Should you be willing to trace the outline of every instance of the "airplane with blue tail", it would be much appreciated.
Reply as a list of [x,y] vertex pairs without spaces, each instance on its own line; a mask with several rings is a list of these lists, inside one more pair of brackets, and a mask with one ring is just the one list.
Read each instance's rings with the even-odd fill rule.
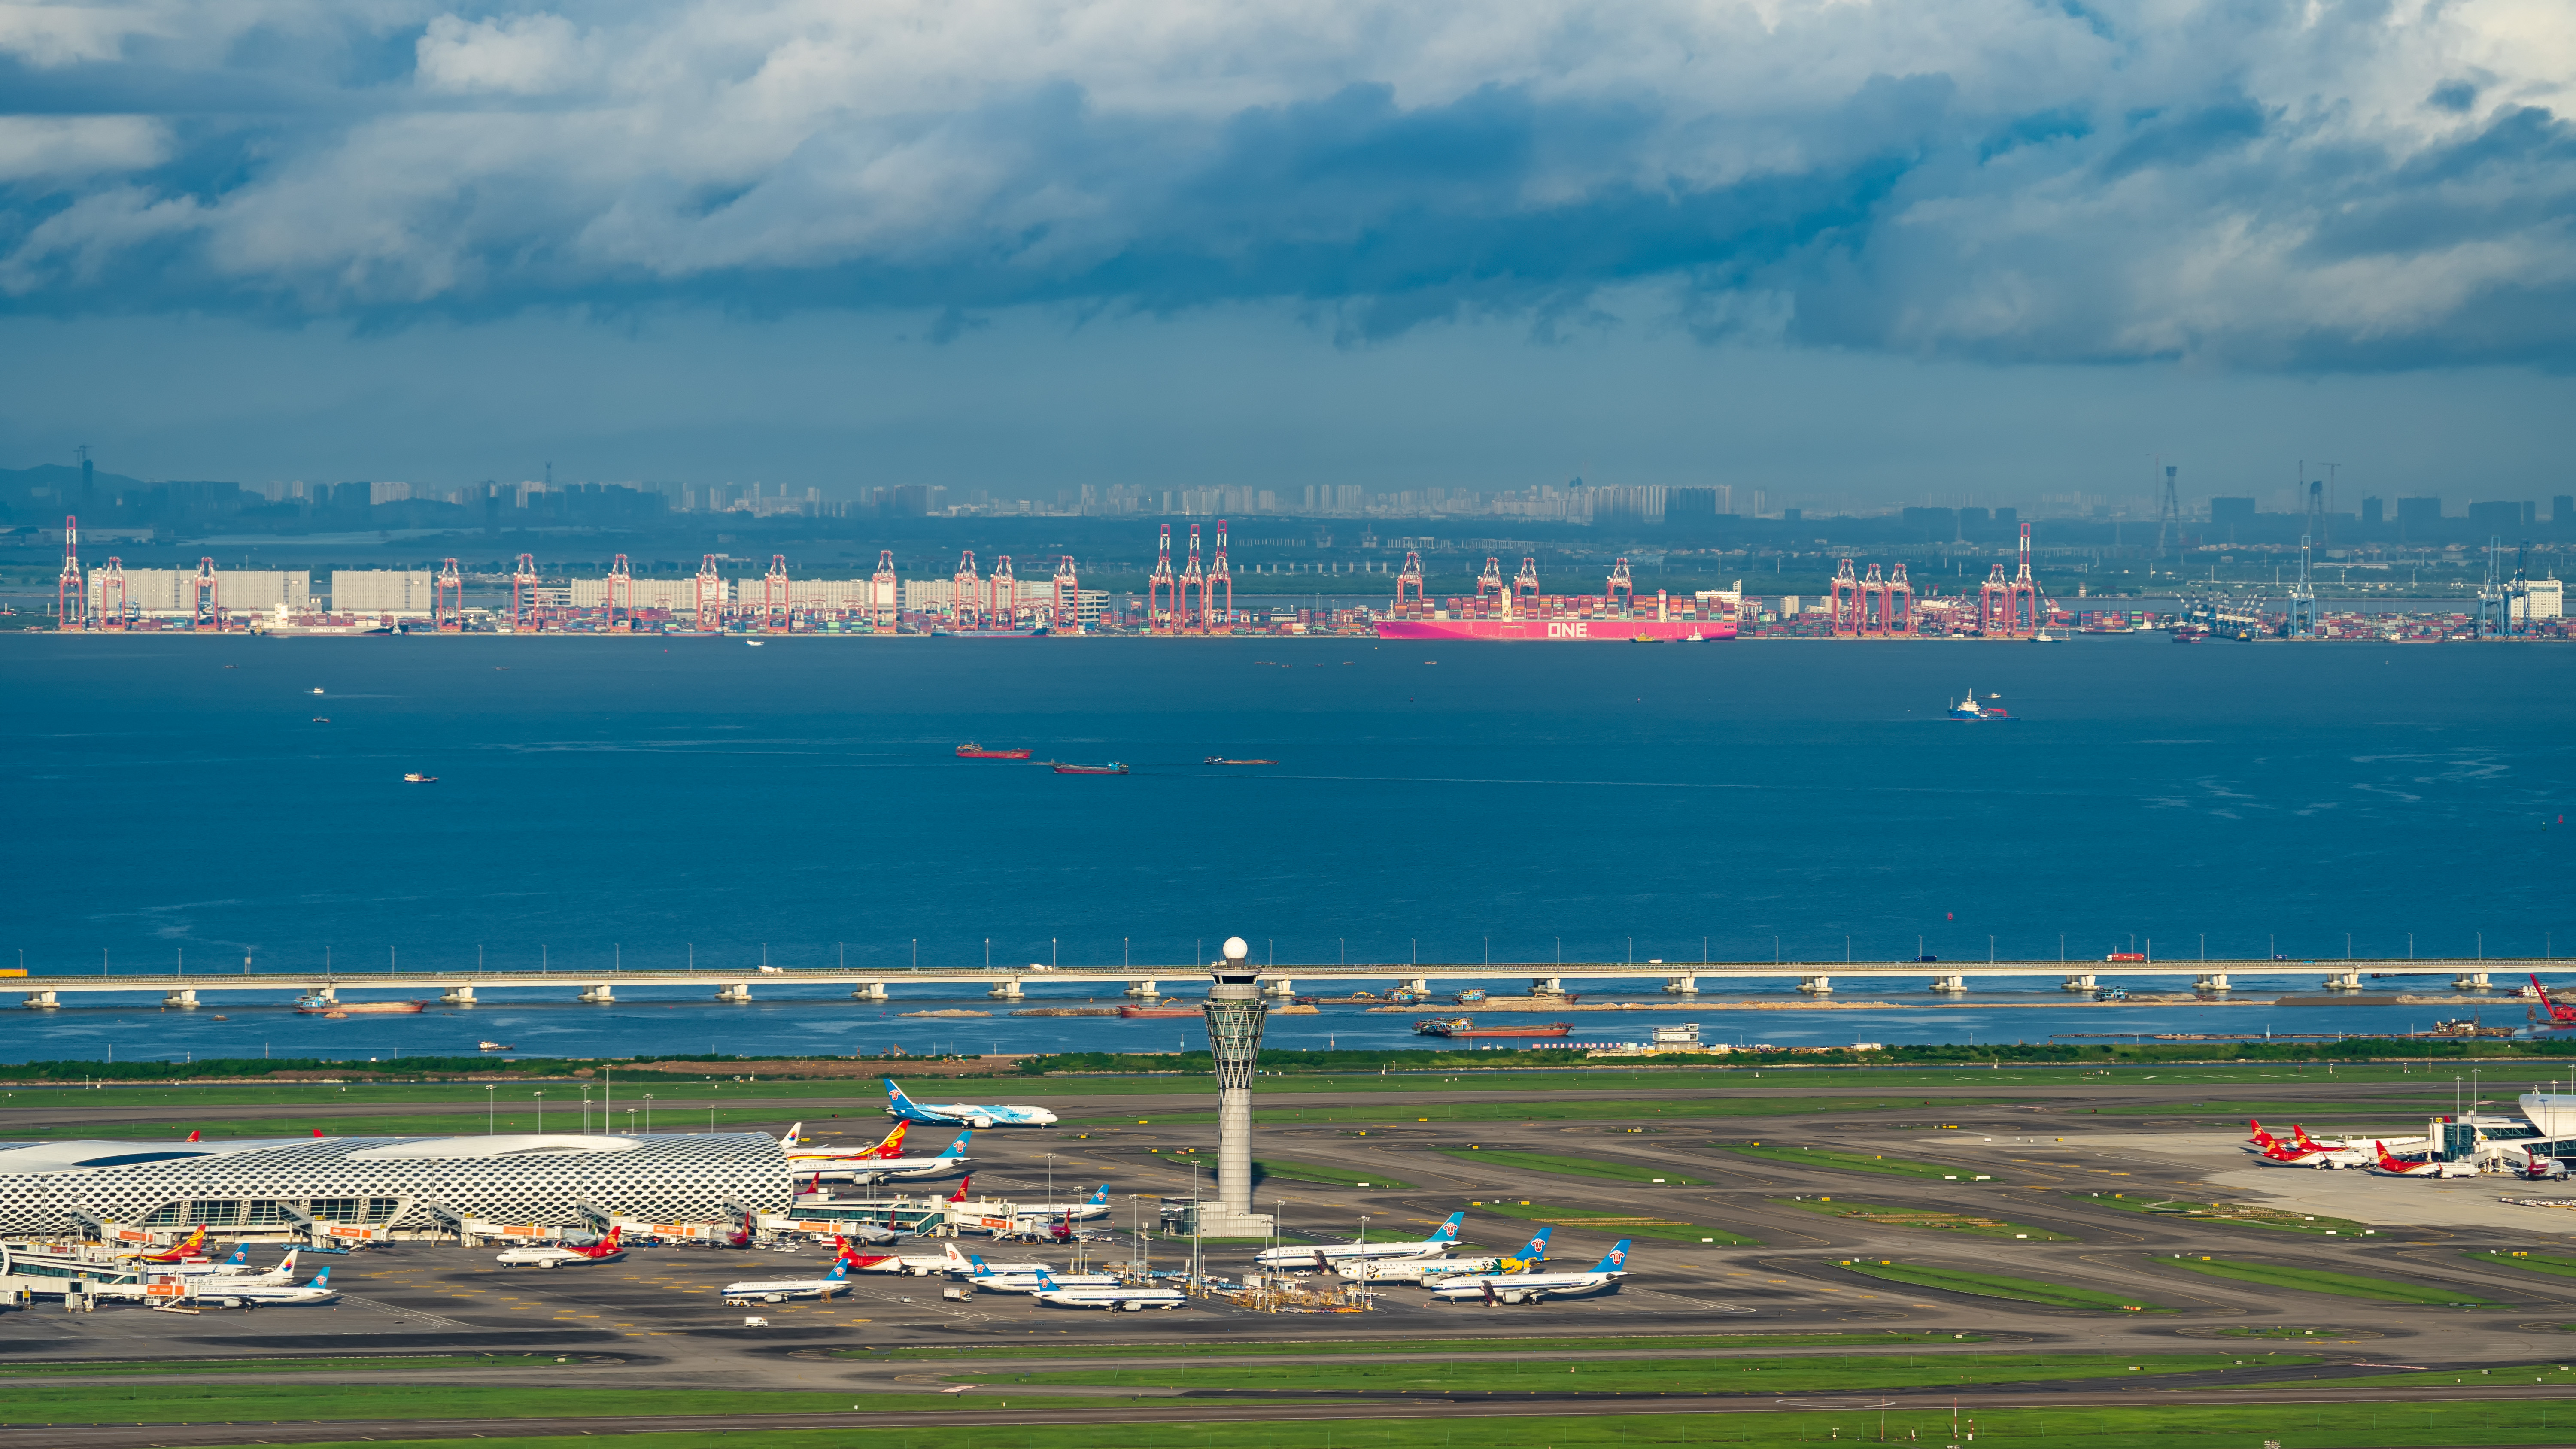
[[889,1077],[885,1081],[888,1097],[887,1114],[900,1120],[926,1124],[962,1125],[975,1128],[1054,1126],[1058,1121],[1058,1115],[1041,1107],[1020,1104],[916,1103]]
[[1535,1303],[1551,1298],[1576,1297],[1616,1291],[1627,1275],[1626,1262],[1632,1240],[1621,1238],[1591,1271],[1571,1273],[1522,1273],[1462,1276],[1443,1280],[1432,1288],[1433,1297],[1442,1302],[1481,1302],[1489,1305]]

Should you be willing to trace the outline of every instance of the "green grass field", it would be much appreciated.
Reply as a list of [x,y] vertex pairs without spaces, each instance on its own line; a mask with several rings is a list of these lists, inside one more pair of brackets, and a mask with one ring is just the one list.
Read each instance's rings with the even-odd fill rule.
[[1638,1184],[1693,1186],[1705,1185],[1705,1179],[1688,1176],[1674,1169],[1610,1160],[1469,1146],[1465,1148],[1439,1148],[1444,1155],[1490,1165]]
[[2492,1250],[2468,1251],[2465,1256],[2475,1261],[2560,1276],[2576,1277],[2576,1258],[2564,1257],[2524,1251]]
[[2148,1260],[2160,1268],[2177,1268],[2210,1276],[2263,1286],[2388,1302],[2476,1308],[2493,1308],[2505,1306],[2456,1288],[2435,1287],[2360,1275],[2214,1258],[2157,1256]]
[[1908,1207],[1822,1198],[1770,1199],[1772,1205],[1879,1225],[1891,1225],[1998,1238],[2058,1242],[2080,1241],[2072,1236],[2033,1226],[1956,1210]]
[[964,1345],[955,1348],[910,1346],[887,1350],[851,1349],[834,1351],[840,1358],[892,1360],[1091,1357],[1100,1356],[1176,1358],[1265,1356],[1366,1355],[1417,1353],[1575,1354],[1643,1350],[1724,1349],[1788,1347],[1843,1348],[1984,1341],[1984,1335],[1969,1333],[1962,1341],[1949,1332],[1855,1331],[1811,1333],[1385,1340],[1313,1340],[1263,1343],[1220,1340],[1177,1344],[1088,1344],[1075,1346],[1027,1344]]
[[1977,1175],[1967,1169],[1881,1155],[1799,1147],[1771,1146],[1752,1143],[1715,1143],[1720,1149],[1745,1156],[1804,1166],[1822,1166],[1875,1174],[1938,1179],[1973,1180]]
[[[129,1360],[64,1363],[0,1363],[0,1377],[47,1377],[145,1374],[163,1375],[317,1373],[398,1370],[469,1370],[556,1366],[560,1358],[551,1354],[456,1355],[384,1356],[336,1358]],[[580,1363],[581,1354],[562,1355]]]
[[2317,1216],[2240,1203],[2192,1202],[2142,1195],[2093,1193],[2068,1194],[2070,1198],[2090,1206],[2269,1229],[2341,1236],[2375,1236],[2375,1231],[2358,1222],[2329,1216]]
[[[1462,1442],[1474,1449],[1660,1449],[1731,1444],[1771,1449],[1845,1443],[1951,1444],[1952,1416],[1944,1409],[1749,1411],[1715,1417],[1702,1413],[1182,1423],[978,1425],[971,1431],[975,1449],[1456,1449]],[[2561,1446],[2576,1437],[2576,1409],[2546,1401],[2394,1402],[2365,1404],[2164,1405],[2105,1408],[1972,1408],[1964,1418],[1986,1442],[2023,1449],[2254,1449],[2268,1439],[2301,1449],[2431,1449],[2435,1446]],[[405,1449],[600,1449],[601,1440],[581,1435],[403,1440]],[[619,1437],[620,1449],[744,1449],[740,1432],[682,1431]],[[958,1429],[863,1426],[868,1449],[956,1449]],[[762,1432],[758,1449],[850,1449],[853,1429]],[[370,1449],[371,1442],[341,1441],[304,1449]]]
[[2576,1365],[2528,1364],[2483,1368],[2427,1370],[2335,1378],[2331,1381],[2335,1387],[2420,1387],[2428,1390],[2475,1386],[2503,1389],[2527,1389],[2536,1384],[2562,1389],[2576,1388]]
[[1721,1393],[1845,1392],[2019,1382],[2053,1382],[2302,1366],[2319,1362],[2314,1357],[2268,1354],[2252,1358],[2224,1353],[2114,1355],[2040,1352],[1887,1353],[1726,1358],[1617,1359],[1571,1364],[1526,1355],[1504,1362],[1338,1363],[1326,1368],[1302,1365],[1140,1366],[1134,1368],[950,1375],[951,1381],[991,1385],[1043,1385],[1240,1390],[1505,1392],[1530,1391]]
[[1344,1169],[1277,1159],[1255,1159],[1253,1165],[1256,1182],[1272,1178],[1344,1187],[1366,1186],[1374,1189],[1413,1190],[1414,1184],[1383,1176],[1362,1177],[1356,1172]]
[[1926,1288],[2061,1307],[2111,1311],[2167,1312],[2172,1310],[2150,1302],[2033,1279],[1950,1270],[1876,1260],[1846,1260],[1838,1265],[1866,1276]]
[[1723,1229],[1662,1218],[1635,1216],[1600,1210],[1560,1207],[1546,1204],[1486,1201],[1475,1205],[1481,1210],[1523,1220],[1615,1236],[1642,1237],[1696,1244],[1706,1242],[1721,1246],[1758,1245],[1758,1240]]

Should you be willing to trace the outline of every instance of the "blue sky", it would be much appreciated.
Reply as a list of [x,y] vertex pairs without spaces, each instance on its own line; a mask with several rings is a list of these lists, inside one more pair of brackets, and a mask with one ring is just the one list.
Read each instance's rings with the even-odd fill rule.
[[915,480],[1038,494],[1081,483],[1523,487],[1542,482],[1734,483],[1820,504],[2137,491],[2160,453],[2218,492],[2280,486],[2298,457],[2337,459],[2354,487],[2523,497],[2563,490],[2576,314],[2576,11],[2529,0],[2454,3],[1424,3],[1153,0],[444,6],[138,2],[0,7],[0,463],[54,461],[79,442],[137,476],[377,478],[639,477],[843,486]]

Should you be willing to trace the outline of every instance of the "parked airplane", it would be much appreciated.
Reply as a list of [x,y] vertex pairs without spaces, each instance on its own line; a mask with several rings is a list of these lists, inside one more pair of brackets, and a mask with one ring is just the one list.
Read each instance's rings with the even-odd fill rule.
[[2331,1146],[2316,1142],[2305,1134],[2302,1128],[2294,1126],[2292,1137],[2288,1139],[2274,1138],[2273,1145],[2257,1157],[2264,1165],[2332,1169],[2351,1167],[2368,1167],[2373,1155],[2368,1150],[2339,1143]]
[[1049,1265],[1035,1261],[988,1263],[978,1255],[963,1255],[952,1240],[947,1243],[943,1264],[944,1271],[961,1276],[970,1276],[980,1267],[1004,1274],[1027,1274],[1050,1270]]
[[1256,1255],[1257,1266],[1289,1269],[1331,1267],[1342,1263],[1373,1259],[1393,1259],[1444,1255],[1457,1240],[1465,1213],[1454,1213],[1425,1239],[1268,1249]]
[[618,1261],[623,1258],[622,1228],[613,1226],[605,1237],[587,1245],[552,1244],[539,1246],[512,1247],[497,1254],[496,1261],[503,1267],[532,1267],[551,1269],[574,1263]]
[[1482,1275],[1444,1280],[1431,1289],[1434,1297],[1443,1302],[1482,1302],[1488,1305],[1534,1303],[1550,1298],[1585,1296],[1616,1291],[1626,1275],[1625,1262],[1632,1240],[1622,1239],[1588,1272],[1541,1274]]
[[802,1135],[803,1122],[794,1123],[781,1138],[781,1145],[791,1163],[801,1171],[814,1165],[898,1157],[902,1156],[902,1144],[911,1124],[900,1120],[889,1133],[864,1149],[808,1146]]
[[1004,1126],[1052,1126],[1059,1120],[1056,1113],[1040,1107],[1013,1104],[917,1103],[911,1100],[891,1078],[886,1078],[888,1115],[904,1120],[928,1124],[960,1124],[977,1128]]
[[2389,1153],[2384,1143],[2374,1141],[2372,1145],[2376,1152],[2376,1159],[2371,1165],[2371,1170],[2384,1175],[2438,1178],[2477,1176],[2475,1163],[2447,1161],[2437,1157],[2415,1160],[2397,1159]]
[[2281,1139],[2260,1126],[2259,1119],[2249,1119],[2250,1136],[2242,1147],[2244,1151],[2257,1154],[2265,1152],[2280,1144]]
[[1040,1291],[1044,1283],[1052,1282],[1066,1288],[1095,1288],[1117,1286],[1121,1280],[1113,1274],[1054,1274],[1039,1264],[1034,1271],[1004,1271],[975,1258],[975,1268],[964,1280],[974,1288],[1001,1292],[1034,1294]]
[[946,1256],[886,1254],[872,1254],[850,1246],[845,1239],[835,1238],[839,1259],[855,1271],[878,1272],[925,1276],[947,1271],[948,1263]]
[[1186,1295],[1176,1289],[1125,1285],[1088,1287],[1069,1285],[1048,1274],[1040,1273],[1034,1299],[1041,1304],[1064,1308],[1140,1311],[1149,1308],[1177,1309],[1186,1305]]
[[726,1285],[721,1294],[722,1302],[738,1305],[754,1300],[773,1303],[795,1298],[827,1299],[848,1289],[848,1264],[837,1261],[831,1270],[820,1278],[796,1279],[754,1280]]
[[1347,1265],[1341,1270],[1342,1276],[1358,1281],[1410,1282],[1425,1285],[1458,1275],[1487,1274],[1516,1274],[1535,1270],[1545,1260],[1547,1242],[1553,1227],[1544,1227],[1515,1254],[1473,1258],[1453,1258],[1433,1256],[1393,1260],[1365,1260]]
[[2530,1180],[2555,1180],[2569,1177],[2568,1164],[2564,1160],[2539,1154],[2536,1145],[2525,1145],[2526,1163],[2516,1169],[2518,1175]]
[[141,1262],[157,1264],[180,1264],[192,1259],[202,1259],[207,1232],[206,1226],[200,1225],[185,1239],[164,1250],[156,1252],[142,1252],[128,1255]]
[[1015,1205],[1013,1214],[1014,1220],[1039,1220],[1050,1222],[1087,1220],[1107,1216],[1111,1210],[1108,1184],[1103,1184],[1096,1192],[1080,1202],[1051,1204]]
[[234,1252],[219,1263],[200,1260],[167,1266],[163,1271],[202,1279],[201,1288],[208,1284],[229,1284],[249,1282],[272,1283],[291,1282],[301,1248],[290,1247],[276,1266],[267,1270],[255,1270],[250,1263],[247,1244],[237,1246]]
[[931,1156],[841,1160],[820,1165],[819,1174],[823,1179],[864,1183],[885,1180],[906,1180],[942,1176],[964,1169],[973,1160],[967,1155],[973,1128],[962,1130],[944,1151]]
[[296,1306],[330,1303],[341,1295],[327,1283],[332,1268],[326,1266],[307,1284],[220,1280],[199,1286],[197,1296],[202,1300],[215,1302],[225,1307]]

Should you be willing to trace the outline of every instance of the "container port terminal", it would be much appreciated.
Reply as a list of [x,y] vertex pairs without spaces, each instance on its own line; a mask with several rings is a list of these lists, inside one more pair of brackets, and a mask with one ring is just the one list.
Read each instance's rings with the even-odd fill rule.
[[[2457,991],[2527,992],[2518,977],[2563,969],[2550,959],[2261,961],[2139,959],[2096,962],[1921,962],[1507,963],[1275,966],[1263,968],[1261,990],[1272,999],[1291,999],[1328,986],[1353,991],[1385,985],[1388,1005],[1429,1003],[1443,985],[1528,978],[1527,1002],[1546,1010],[1587,983],[1647,986],[1686,1000],[1709,982],[1777,982],[1809,997],[1831,999],[1840,981],[1911,982],[1932,994],[1966,994],[1971,980],[2053,981],[2066,993],[2094,997],[2122,980],[2187,982],[2196,993],[2219,995],[2233,990],[2231,975],[2316,971],[2320,991],[2362,993],[2378,975],[2449,975]],[[629,969],[610,972],[495,971],[301,972],[276,968],[208,973],[37,974],[0,978],[0,990],[17,990],[29,1009],[61,1008],[86,995],[159,992],[168,1006],[186,1008],[245,991],[361,1002],[381,992],[436,993],[443,1005],[472,1006],[485,991],[569,993],[582,1003],[614,1004],[621,988],[700,987],[720,1001],[751,1002],[762,985],[847,987],[854,1001],[884,1002],[913,987],[954,998],[961,987],[1001,1001],[1023,1000],[1036,985],[1103,985],[1140,1000],[1160,1000],[1166,984],[1196,975],[1188,965],[1113,968],[849,970],[787,968]]]
[[333,570],[328,594],[317,596],[309,572],[220,568],[210,555],[192,569],[127,569],[118,555],[93,568],[82,561],[78,518],[66,518],[51,618],[57,632],[124,634],[410,635],[415,634],[1039,638],[1099,635],[1162,637],[1365,636],[1421,641],[1698,642],[1752,638],[2036,641],[2160,630],[2176,641],[2277,639],[2385,642],[2572,638],[2560,579],[2534,576],[2525,550],[2509,563],[2500,544],[2487,549],[2486,575],[2466,609],[2418,616],[2330,609],[2320,603],[2311,548],[2298,550],[2296,576],[2275,589],[2194,585],[2171,611],[2100,609],[2049,595],[2035,570],[2029,524],[2020,525],[2016,568],[1993,563],[1986,578],[1943,597],[1936,585],[1918,593],[1904,563],[1842,557],[1821,596],[1748,596],[1740,578],[1729,587],[1640,594],[1627,557],[1614,558],[1597,594],[1548,593],[1532,555],[1507,579],[1500,556],[1487,556],[1471,595],[1431,596],[1420,549],[1376,578],[1394,590],[1380,605],[1300,598],[1238,601],[1226,520],[1215,521],[1211,555],[1198,524],[1187,524],[1186,553],[1176,566],[1172,525],[1164,525],[1142,595],[1084,588],[1076,556],[1055,554],[1044,579],[1019,579],[1013,555],[994,556],[988,574],[968,549],[947,578],[901,577],[889,549],[865,577],[796,578],[780,553],[757,578],[730,577],[708,553],[691,576],[638,575],[621,552],[600,577],[552,577],[522,552],[506,574],[507,604],[467,606],[467,575],[454,556],[432,569]]

